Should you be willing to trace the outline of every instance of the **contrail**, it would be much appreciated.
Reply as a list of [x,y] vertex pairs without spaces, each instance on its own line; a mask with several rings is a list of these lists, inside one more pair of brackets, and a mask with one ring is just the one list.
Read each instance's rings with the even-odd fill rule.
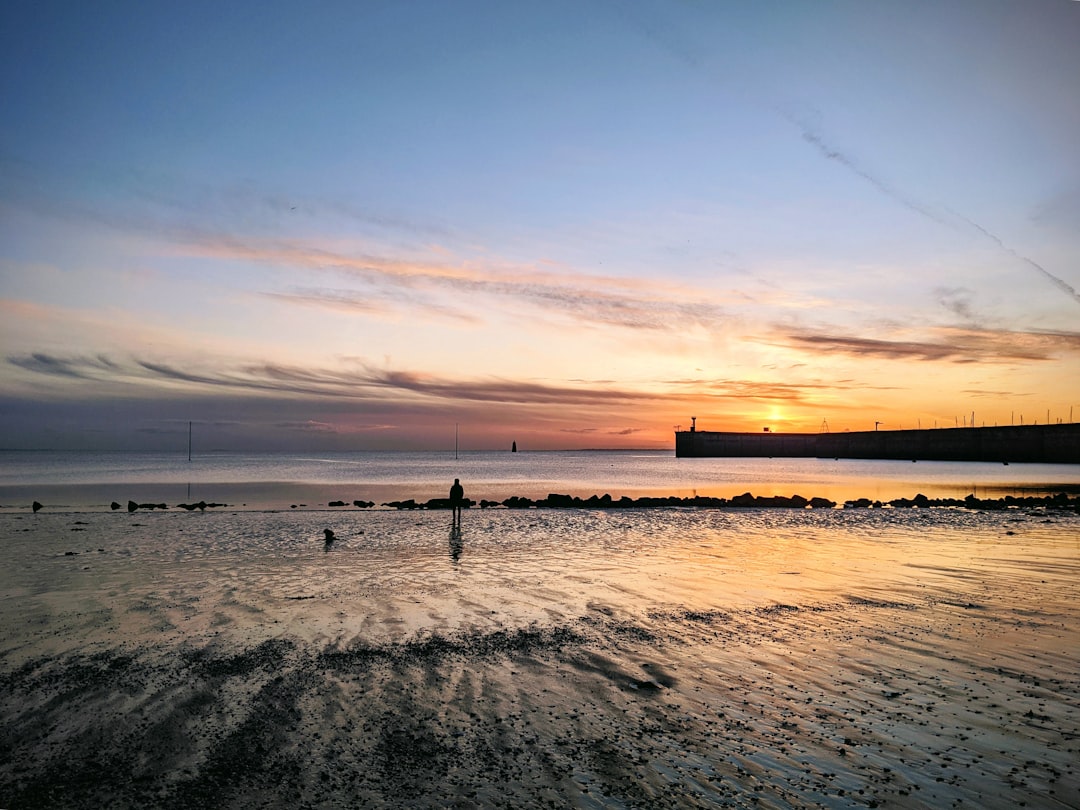
[[[843,153],[830,146],[805,123],[798,120],[789,114],[784,116],[801,130],[803,139],[816,148],[818,152],[827,159],[837,162],[870,184],[881,193],[898,202],[913,211],[937,223],[951,227],[953,224],[929,207],[904,195],[862,168]],[[1018,253],[1006,244],[997,236],[969,218],[950,210],[949,213],[962,220],[996,245],[1001,251],[1030,266],[1068,295],[1076,302],[1080,304],[1080,293],[1064,280],[1056,276],[1031,259]]]
[[977,223],[960,214],[952,212],[958,217],[963,220],[993,242],[1003,251],[1032,267],[1075,300],[1080,304],[1080,293],[1067,282],[1051,273],[1039,264],[1031,259],[1018,253],[1012,248],[1006,245],[1000,238]]
[[941,216],[922,204],[903,195],[876,177],[865,171],[844,154],[825,144],[820,136],[810,131],[806,126],[793,121],[803,130],[802,136],[805,141],[815,147],[825,158],[839,163],[869,183],[880,192],[925,217],[944,225],[949,225]]

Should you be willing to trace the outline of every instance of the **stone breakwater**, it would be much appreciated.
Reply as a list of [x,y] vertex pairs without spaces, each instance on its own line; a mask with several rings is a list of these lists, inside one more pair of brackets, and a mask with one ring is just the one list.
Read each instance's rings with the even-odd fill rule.
[[1038,425],[862,431],[832,433],[734,432],[700,430],[678,431],[675,435],[675,452],[677,457],[737,457],[866,459],[928,461],[1024,462],[1080,464],[1080,423]]

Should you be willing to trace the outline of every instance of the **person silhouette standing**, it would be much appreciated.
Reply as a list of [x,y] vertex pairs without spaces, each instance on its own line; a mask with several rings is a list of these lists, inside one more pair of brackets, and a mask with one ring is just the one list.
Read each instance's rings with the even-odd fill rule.
[[451,507],[453,511],[453,526],[460,529],[461,511],[464,498],[464,491],[459,479],[455,478],[454,483],[450,489],[449,498]]

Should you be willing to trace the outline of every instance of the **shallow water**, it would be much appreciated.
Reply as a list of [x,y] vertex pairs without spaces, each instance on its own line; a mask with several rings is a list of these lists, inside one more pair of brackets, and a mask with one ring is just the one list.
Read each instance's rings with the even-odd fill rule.
[[324,508],[330,500],[383,502],[411,498],[421,501],[446,496],[453,478],[461,478],[471,499],[501,501],[514,495],[542,499],[552,492],[583,496],[609,494],[616,498],[667,495],[732,497],[747,491],[763,496],[798,494],[841,501],[861,497],[882,500],[925,494],[929,497],[997,496],[1080,491],[1080,465],[1067,465],[800,459],[680,459],[661,451],[608,451],[516,453],[464,452],[456,459],[452,453],[343,453],[318,456],[212,454],[193,457],[142,454],[0,451],[0,509],[26,511],[35,499],[51,510],[103,511],[111,501],[164,502],[225,502],[232,508],[281,509],[292,505]]
[[[1080,798],[1080,515],[1055,511],[653,509],[610,512],[581,510],[467,510],[458,539],[444,511],[0,514],[7,565],[0,572],[0,728],[0,806],[253,806],[280,805],[587,807],[766,806],[1076,806]],[[326,548],[324,527],[339,538]]]

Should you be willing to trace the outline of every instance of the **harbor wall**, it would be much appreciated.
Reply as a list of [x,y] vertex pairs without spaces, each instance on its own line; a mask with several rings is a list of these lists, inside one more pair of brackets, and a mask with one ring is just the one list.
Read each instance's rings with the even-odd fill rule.
[[1072,424],[827,433],[785,433],[773,432],[751,433],[707,431],[679,431],[675,433],[677,457],[806,457],[835,458],[1059,463],[1080,464],[1080,424]]

